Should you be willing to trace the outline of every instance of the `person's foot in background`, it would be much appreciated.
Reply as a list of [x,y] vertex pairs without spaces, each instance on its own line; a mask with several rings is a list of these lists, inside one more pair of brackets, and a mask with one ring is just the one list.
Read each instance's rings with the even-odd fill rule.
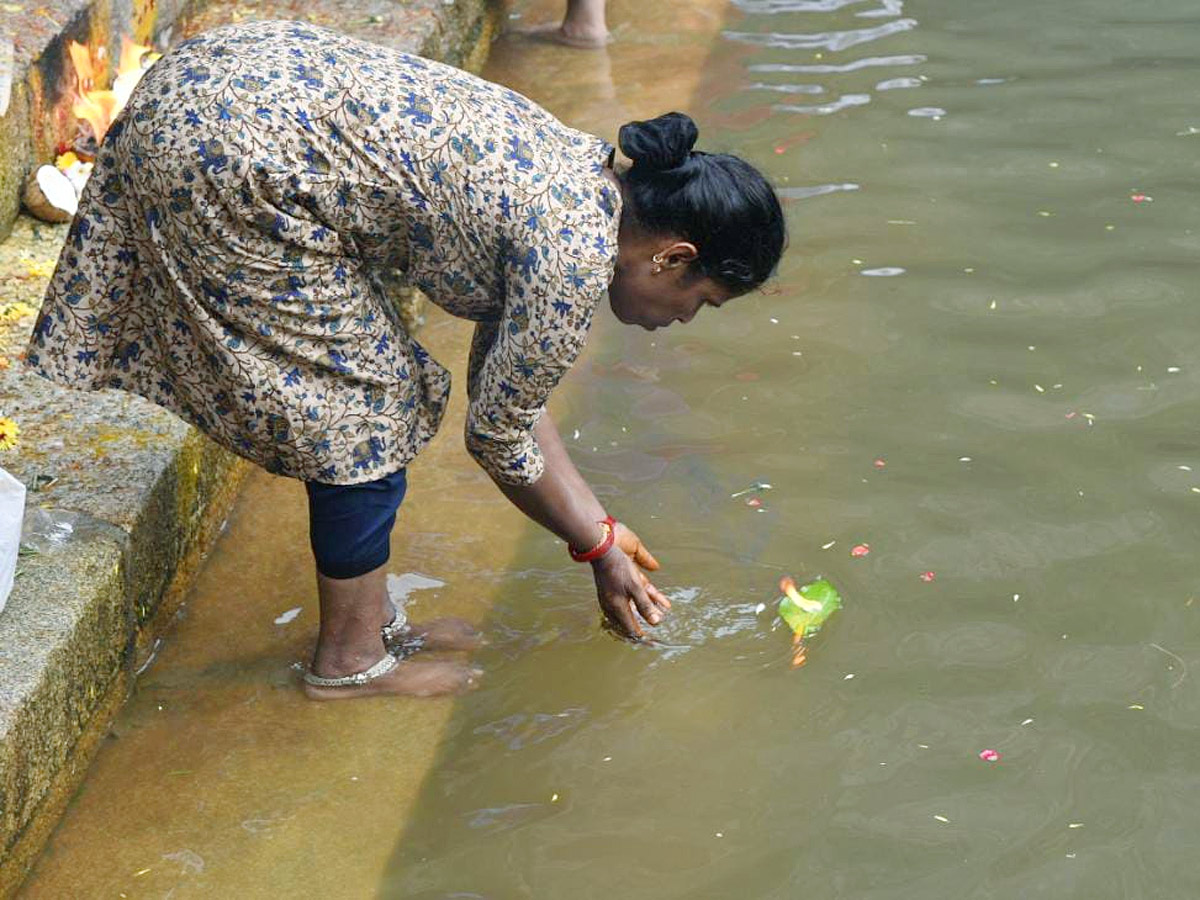
[[524,34],[557,42],[578,49],[595,49],[605,47],[611,39],[605,19],[605,0],[568,0],[566,13],[560,25],[545,25],[519,30]]

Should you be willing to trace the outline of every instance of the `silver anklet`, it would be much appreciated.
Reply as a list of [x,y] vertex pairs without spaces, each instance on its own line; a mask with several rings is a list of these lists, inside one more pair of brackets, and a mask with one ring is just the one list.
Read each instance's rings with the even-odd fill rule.
[[407,615],[403,609],[395,600],[391,600],[394,612],[394,616],[391,622],[381,627],[381,635],[386,648],[400,659],[413,654],[424,646],[424,637],[412,635],[412,630],[407,621]]
[[321,687],[345,687],[362,685],[379,678],[392,671],[398,664],[397,659],[389,653],[366,670],[346,676],[334,677],[326,677],[317,675],[310,669],[304,673],[303,680],[309,685]]
[[385,645],[391,645],[401,642],[410,630],[409,626],[403,617],[398,616],[391,622],[381,627],[381,635]]

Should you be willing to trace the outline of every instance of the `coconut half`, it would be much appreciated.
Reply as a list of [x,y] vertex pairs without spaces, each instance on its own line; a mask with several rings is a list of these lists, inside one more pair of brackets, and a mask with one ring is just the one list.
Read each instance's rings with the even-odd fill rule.
[[77,212],[78,200],[75,188],[70,179],[53,165],[42,165],[37,168],[27,180],[23,196],[24,204],[31,213],[44,221],[55,223],[69,222]]

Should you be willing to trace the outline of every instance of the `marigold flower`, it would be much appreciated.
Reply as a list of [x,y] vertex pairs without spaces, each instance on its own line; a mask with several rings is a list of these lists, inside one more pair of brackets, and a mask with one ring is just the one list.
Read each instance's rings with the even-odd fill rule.
[[8,418],[0,417],[0,450],[6,450],[11,449],[16,446],[20,428],[15,421]]

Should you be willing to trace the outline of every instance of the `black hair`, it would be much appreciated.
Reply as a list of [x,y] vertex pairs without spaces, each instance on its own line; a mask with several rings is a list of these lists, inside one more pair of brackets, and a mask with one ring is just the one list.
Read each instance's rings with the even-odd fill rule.
[[619,148],[634,163],[622,177],[626,203],[639,226],[653,234],[676,235],[696,245],[699,255],[694,265],[703,273],[739,295],[759,286],[773,274],[786,244],[786,230],[781,206],[773,188],[756,168],[736,156],[692,151],[699,133],[695,122],[683,113],[671,112],[646,121],[634,121],[621,126],[618,137]]

